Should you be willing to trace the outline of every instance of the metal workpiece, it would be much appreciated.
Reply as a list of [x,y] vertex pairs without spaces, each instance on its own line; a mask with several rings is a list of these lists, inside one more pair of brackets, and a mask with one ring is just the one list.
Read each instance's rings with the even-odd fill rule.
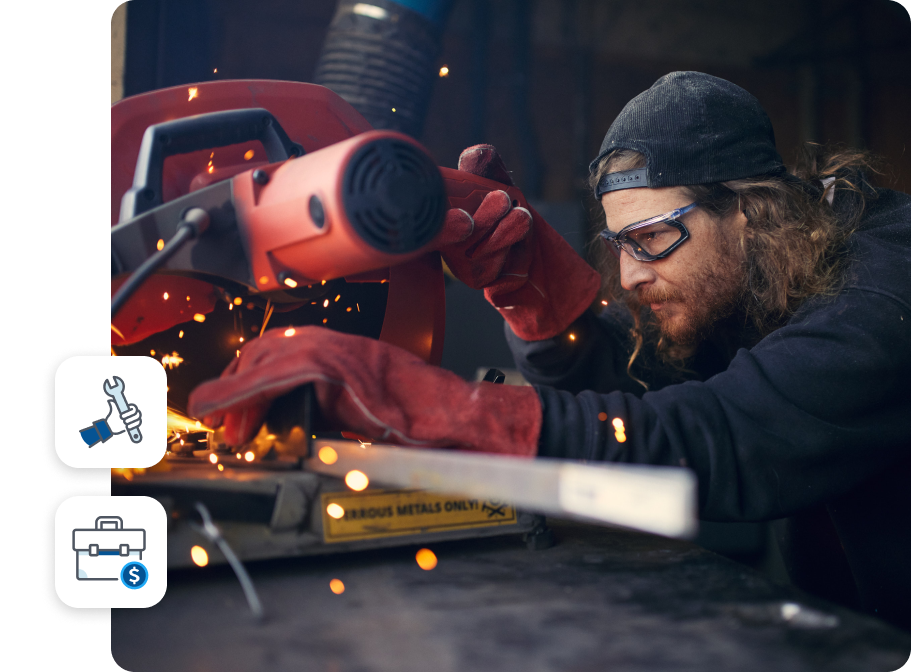
[[[227,566],[169,572],[167,595],[151,609],[112,609],[111,637],[113,657],[121,667],[137,672],[193,668],[232,671],[265,669],[275,672],[314,670],[397,672],[553,672],[609,670],[623,672],[734,670],[741,672],[830,672],[885,671],[901,669],[911,650],[911,635],[879,621],[772,582],[759,573],[685,541],[579,523],[550,520],[558,545],[533,553],[515,536],[424,544],[439,558],[435,570],[424,571],[415,563],[416,546],[246,564],[270,619],[263,624],[253,624],[236,580]],[[333,578],[345,586],[342,595],[329,590]]]
[[[614,524],[672,537],[692,538],[697,530],[696,476],[689,470],[681,468],[607,464],[594,466],[562,460],[530,459],[446,450],[419,449],[346,441],[315,440],[312,445],[316,457],[306,460],[306,467],[313,472],[342,477],[352,470],[363,471],[372,482],[393,486],[449,492],[509,502],[520,508],[545,514]],[[320,460],[319,453],[322,448],[331,448],[338,457],[330,463]]]

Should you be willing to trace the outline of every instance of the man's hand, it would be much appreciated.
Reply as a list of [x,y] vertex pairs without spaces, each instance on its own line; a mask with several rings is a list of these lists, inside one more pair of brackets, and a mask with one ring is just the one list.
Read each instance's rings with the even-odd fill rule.
[[321,327],[307,326],[287,338],[278,329],[248,343],[219,379],[205,382],[190,394],[189,413],[213,426],[224,424],[227,443],[238,446],[253,437],[260,427],[273,400],[306,383],[313,383],[322,416],[336,429],[347,430],[379,440],[413,446],[446,447],[525,456],[535,456],[543,413],[537,393],[533,388],[467,382],[452,373],[428,364],[400,348],[369,338],[338,333]]
[[[457,209],[448,210],[437,245],[446,263],[455,276],[473,288],[483,288],[488,301],[496,307],[515,333],[524,340],[541,340],[557,336],[582,314],[595,299],[600,288],[601,277],[532,209],[514,207],[506,191],[495,191],[488,194],[474,214]],[[512,186],[512,181],[496,149],[489,145],[479,145],[465,150],[460,157],[458,169]]]

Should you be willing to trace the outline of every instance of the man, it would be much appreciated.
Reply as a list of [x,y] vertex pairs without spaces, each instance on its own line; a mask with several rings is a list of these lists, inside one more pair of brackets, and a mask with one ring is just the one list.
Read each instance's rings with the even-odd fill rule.
[[[753,96],[729,82],[699,73],[670,73],[628,104],[611,127],[592,167],[593,187],[605,213],[604,245],[614,254],[604,263],[604,281],[530,212],[512,206],[504,192],[493,192],[473,214],[450,210],[440,242],[441,252],[456,276],[480,288],[506,319],[508,338],[519,366],[534,388],[468,383],[386,344],[309,327],[288,339],[272,333],[248,345],[219,381],[204,384],[191,397],[191,412],[224,423],[229,437],[241,442],[256,431],[272,399],[306,382],[315,381],[320,408],[333,425],[408,445],[447,446],[517,455],[687,466],[699,476],[701,517],[711,520],[793,519],[783,526],[786,553],[795,575],[817,591],[911,629],[911,392],[911,197],[870,187],[858,171],[865,166],[858,155],[809,156],[794,176],[785,172],[767,116]],[[479,146],[463,153],[459,167],[510,184],[509,177],[493,147]]]

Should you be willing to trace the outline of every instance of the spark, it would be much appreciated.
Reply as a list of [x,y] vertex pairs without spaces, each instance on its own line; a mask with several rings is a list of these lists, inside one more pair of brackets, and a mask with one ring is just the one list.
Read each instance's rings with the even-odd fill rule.
[[184,334],[184,331],[182,330],[180,330],[178,336],[179,338],[183,338]]
[[606,306],[608,305],[608,301],[604,300],[602,300],[601,303],[601,305]]
[[445,65],[440,68],[439,75],[441,77],[447,77],[449,74],[449,68]]
[[340,298],[340,294],[336,296],[334,300],[336,302],[338,302]]
[[214,165],[209,165],[207,169],[207,172],[210,174],[214,173]]
[[352,470],[347,473],[345,477],[345,482],[348,487],[356,491],[362,491],[369,485],[369,479],[363,472],[356,470]]
[[322,322],[323,324],[327,324],[328,318],[324,318]]
[[334,594],[339,595],[345,592],[345,588],[344,584],[341,580],[333,578],[330,582],[330,589]]
[[269,299],[266,306],[265,310],[263,323],[259,332],[259,336],[262,336],[270,319],[274,309],[274,305],[271,303],[271,299]]
[[243,304],[243,300],[242,297],[235,297],[233,301],[233,304],[239,306]]
[[199,313],[195,313],[193,317],[194,321],[196,321],[200,323],[204,322],[206,318],[204,314]]
[[156,353],[157,352],[153,349],[151,350],[150,351],[150,355],[154,357]]
[[190,295],[186,296],[186,301],[188,301],[188,303],[191,299]]
[[325,285],[327,281],[326,280],[322,280],[321,283],[321,285]]
[[236,350],[236,357],[239,358],[240,354],[240,350]]
[[228,311],[233,310],[234,306],[233,304],[228,304]]
[[164,292],[163,295],[163,300],[167,301],[169,298],[169,294],[168,292]]
[[329,303],[329,299],[325,299],[323,303],[323,308],[328,307]]
[[161,361],[163,366],[168,369],[171,370],[177,367],[184,362],[184,358],[180,357],[178,353],[175,351],[170,354],[171,355],[166,354],[162,357]]
[[359,311],[360,313],[359,303],[356,303],[358,313]]
[[250,160],[253,158],[254,154],[255,153],[253,149],[251,149],[246,152],[245,151],[244,158],[246,160]]
[[599,413],[597,417],[598,417],[599,421],[606,421],[608,417],[606,413],[602,412],[600,413]]
[[156,247],[158,251],[162,250],[165,244],[163,239],[159,239],[157,242]]
[[330,503],[327,507],[327,514],[331,517],[335,519],[340,519],[344,517],[345,511],[343,507],[336,503]]
[[394,113],[396,112],[396,108],[391,108],[392,112]]
[[214,67],[213,74],[217,74],[218,70],[219,69],[215,68]]
[[236,453],[236,457],[238,460],[242,458],[242,457],[241,453]]
[[285,329],[284,335],[287,337],[293,336],[296,332],[296,331],[293,327],[286,330]]
[[125,338],[122,333],[115,325],[111,324],[111,330],[120,337],[120,338],[125,340]]
[[196,87],[189,87],[188,90],[188,102],[192,101],[193,99],[198,97],[198,88]]
[[251,462],[255,459],[255,455],[253,451],[248,451],[244,454],[244,458],[246,462]]
[[268,276],[264,276],[266,275],[262,276],[261,276],[259,280],[260,284],[266,284],[270,281],[269,280]]
[[213,464],[217,464],[218,462],[218,457],[215,453],[211,453],[209,456],[209,461]]
[[219,463],[217,466],[218,470],[220,471],[224,471],[224,465],[223,465]]
[[293,278],[287,277],[289,278],[285,278],[284,283],[287,286],[291,288],[295,288],[299,285],[298,284]]
[[574,333],[570,333],[569,335],[569,339],[572,341],[576,341],[576,337]]
[[244,337],[242,336],[240,337],[239,338],[239,342],[242,343],[244,342]]
[[324,463],[329,465],[334,464],[338,460],[338,456],[337,452],[333,447],[325,446],[319,449],[318,455],[319,459]]
[[420,568],[426,571],[432,570],[437,566],[438,562],[436,555],[431,550],[426,548],[422,548],[416,552],[416,561]]
[[204,548],[197,545],[192,547],[190,552],[192,561],[199,567],[205,567],[208,563],[208,555]]
[[346,312],[351,312],[352,310],[352,308],[351,307],[347,307]]
[[613,418],[612,424],[615,430],[615,437],[618,442],[622,443],[626,441],[625,429],[624,424],[621,418]]

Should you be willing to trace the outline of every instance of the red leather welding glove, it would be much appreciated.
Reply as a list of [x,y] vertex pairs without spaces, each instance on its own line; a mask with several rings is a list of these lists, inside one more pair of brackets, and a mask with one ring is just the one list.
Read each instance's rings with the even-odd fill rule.
[[[543,218],[531,208],[513,207],[506,191],[495,191],[487,195],[475,213],[470,214],[460,209],[449,209],[438,246],[446,263],[455,276],[473,288],[484,288],[486,299],[499,311],[518,337],[530,341],[552,338],[565,331],[596,299],[602,279]],[[490,145],[478,145],[466,149],[460,157],[457,169],[513,186],[512,181],[496,149]]]
[[284,336],[278,329],[248,343],[219,379],[203,383],[190,394],[189,413],[218,425],[224,420],[226,443],[240,445],[256,435],[273,400],[306,383],[313,382],[322,416],[336,429],[347,430],[383,441],[412,446],[446,447],[530,457],[536,455],[543,410],[534,388],[487,383],[469,383],[452,373],[429,364],[398,347],[369,338],[339,333],[325,328],[309,326],[297,329],[293,336]]

